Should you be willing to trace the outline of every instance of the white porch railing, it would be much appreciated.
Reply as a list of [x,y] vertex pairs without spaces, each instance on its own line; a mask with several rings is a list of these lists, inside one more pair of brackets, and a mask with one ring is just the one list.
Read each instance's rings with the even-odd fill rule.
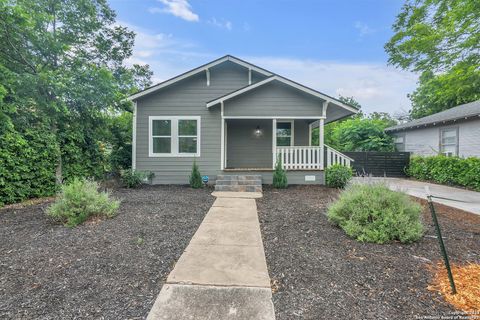
[[275,159],[280,159],[283,165],[284,169],[288,170],[309,169],[321,169],[321,148],[317,146],[295,146],[287,147],[283,146],[276,148],[276,155]]
[[335,164],[340,164],[346,166],[351,166],[351,162],[355,161],[351,158],[328,146],[324,145],[325,146],[326,154],[326,167],[328,167]]
[[[276,161],[281,160],[284,169],[289,170],[315,169],[319,170],[323,169],[321,153],[321,147],[317,146],[283,146],[281,147],[277,147],[275,157]],[[350,166],[353,159],[326,145],[325,144],[326,157],[325,168],[335,164],[339,164],[347,166]]]

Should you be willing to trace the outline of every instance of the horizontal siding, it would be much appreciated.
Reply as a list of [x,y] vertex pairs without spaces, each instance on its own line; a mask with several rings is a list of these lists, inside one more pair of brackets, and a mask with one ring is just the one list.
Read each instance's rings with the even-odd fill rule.
[[[146,170],[154,172],[155,177],[153,182],[157,184],[187,184],[194,158],[180,157],[148,157],[148,116],[201,116],[201,155],[196,159],[202,175],[208,175],[213,182],[220,172],[220,152],[221,126],[220,107],[216,106],[209,109],[205,106],[206,102],[248,85],[248,70],[229,62],[227,62],[210,69],[210,87],[206,82],[206,74],[202,72],[189,78],[137,100],[136,135],[136,170]],[[273,98],[270,102],[272,107],[277,106],[281,116],[287,114],[298,116],[312,112],[316,115],[321,115],[321,105],[319,101],[312,101],[307,97],[288,98],[288,94],[281,99]],[[290,171],[288,175],[290,184],[299,184],[304,183],[305,175],[316,175],[318,180],[314,183],[323,183],[323,172],[318,171],[310,172]],[[295,122],[295,138],[296,144],[308,145],[308,123],[301,120]],[[290,113],[290,108],[286,107],[285,102],[301,106],[298,112]],[[252,82],[260,81],[266,77],[253,73]],[[265,172],[265,183],[271,183],[272,172]],[[271,156],[271,125],[270,128],[270,144],[267,149]]]
[[[220,158],[221,120],[219,107],[206,108],[206,102],[237,89],[248,85],[248,70],[230,62],[226,62],[210,69],[210,86],[207,86],[206,73],[202,72],[195,76],[190,77],[137,101],[136,170],[147,170],[155,173],[154,183],[169,184],[187,184],[194,158],[188,157],[148,157],[148,116],[201,116],[201,141],[200,156],[196,160],[203,175],[216,176],[220,169]],[[262,80],[259,75],[254,81]]]
[[[272,120],[232,120],[227,122],[227,168],[272,168]],[[255,131],[258,125],[263,133],[259,136],[255,135]]]
[[[426,156],[439,154],[439,146],[440,130],[444,128],[454,127],[458,127],[459,156],[464,157],[468,157],[473,156],[480,157],[480,119],[478,120],[471,120],[462,122],[458,122],[452,125],[436,126],[405,131],[405,151],[418,155]],[[394,136],[399,136],[404,133],[400,132],[398,133],[393,133]]]
[[439,142],[439,127],[433,127],[431,128],[427,128],[407,131],[405,135],[405,151],[410,152],[417,155],[427,156],[434,155],[438,154]]
[[463,157],[472,157],[470,156],[480,157],[480,119],[470,121],[466,121],[459,124],[459,155]]
[[277,82],[272,82],[252,90],[229,100],[225,102],[225,116],[290,116],[294,117],[305,116],[309,117],[322,115],[322,102],[318,99],[301,92],[298,90]]
[[307,121],[303,120],[295,120],[294,123],[294,145],[297,146],[309,146],[309,125]]

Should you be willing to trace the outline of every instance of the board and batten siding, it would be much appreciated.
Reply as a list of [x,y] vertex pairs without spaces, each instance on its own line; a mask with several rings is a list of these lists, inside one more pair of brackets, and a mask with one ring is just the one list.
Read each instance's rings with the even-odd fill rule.
[[469,157],[471,156],[480,157],[480,122],[479,118],[474,120],[464,121],[446,125],[423,128],[413,129],[393,133],[393,136],[404,136],[404,151],[423,156],[431,156],[439,154],[440,140],[440,130],[446,128],[458,127],[458,146],[459,156],[464,157]]
[[[203,175],[208,175],[213,178],[220,172],[221,134],[221,122],[220,107],[206,108],[206,102],[248,85],[248,70],[231,62],[225,62],[210,69],[210,85],[207,87],[206,73],[202,72],[137,100],[136,127],[136,170],[143,170],[155,172],[154,184],[187,184],[191,170],[194,157],[149,157],[149,116],[201,116],[201,122],[200,133],[201,137],[200,156],[195,159],[198,164]],[[259,81],[264,76],[256,75],[251,81]]]
[[322,102],[318,99],[280,82],[275,81],[261,86],[243,94],[230,99],[224,102],[224,110],[225,116],[237,116],[278,117],[322,117]]

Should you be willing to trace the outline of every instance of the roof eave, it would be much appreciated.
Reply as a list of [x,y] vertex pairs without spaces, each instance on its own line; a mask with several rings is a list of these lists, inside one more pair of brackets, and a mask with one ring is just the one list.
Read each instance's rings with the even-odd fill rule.
[[342,102],[310,88],[304,86],[291,80],[284,78],[278,75],[273,75],[273,76],[243,88],[235,91],[211,101],[206,103],[206,107],[209,108],[237,96],[247,92],[258,87],[262,86],[275,80],[290,86],[317,97],[327,102],[332,103],[341,107],[355,114],[360,111],[354,107],[349,105]]
[[388,132],[390,132],[406,130],[414,129],[427,128],[425,127],[435,126],[438,124],[449,124],[449,123],[458,121],[472,119],[470,118],[480,117],[480,114],[474,114],[472,115],[459,117],[442,120],[434,121],[426,123],[420,124],[416,124],[403,127],[398,127],[396,126],[387,128],[383,131]]

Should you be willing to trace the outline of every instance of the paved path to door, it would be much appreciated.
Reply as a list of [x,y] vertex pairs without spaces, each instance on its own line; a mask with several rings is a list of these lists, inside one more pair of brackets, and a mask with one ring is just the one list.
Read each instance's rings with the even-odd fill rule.
[[255,200],[262,194],[254,193],[237,193],[223,192],[214,194],[217,198],[198,229],[167,279],[147,319],[213,319],[217,320],[228,319],[241,319],[270,320],[275,319],[270,285]]
[[375,182],[382,182],[387,184],[391,190],[402,191],[410,195],[425,199],[426,199],[425,186],[428,186],[432,195],[447,198],[461,200],[459,201],[454,201],[434,198],[432,201],[480,215],[480,192],[471,191],[459,188],[452,187],[414,180],[397,178],[376,178],[367,177],[365,178],[354,178],[354,182],[366,183]]

